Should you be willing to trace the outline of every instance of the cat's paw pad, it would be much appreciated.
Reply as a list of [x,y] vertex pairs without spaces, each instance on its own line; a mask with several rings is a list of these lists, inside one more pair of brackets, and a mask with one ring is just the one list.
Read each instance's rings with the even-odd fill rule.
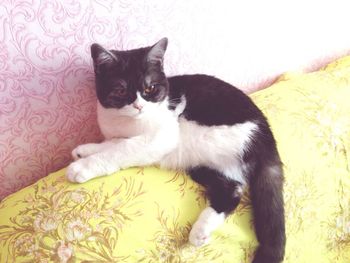
[[193,245],[198,247],[209,243],[210,239],[210,233],[206,228],[204,225],[196,224],[192,227],[192,228],[189,235],[189,242]]
[[66,177],[70,182],[79,183],[83,183],[93,178],[94,177],[92,172],[91,169],[88,168],[88,165],[86,165],[86,162],[81,162],[85,160],[79,160],[70,164],[67,169],[66,173]]

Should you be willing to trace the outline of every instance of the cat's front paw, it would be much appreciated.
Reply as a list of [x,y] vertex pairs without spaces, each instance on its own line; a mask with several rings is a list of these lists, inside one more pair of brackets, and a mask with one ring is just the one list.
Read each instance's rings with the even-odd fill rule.
[[66,173],[66,177],[70,182],[79,183],[83,183],[97,176],[94,173],[93,169],[91,169],[91,164],[88,164],[90,160],[84,159],[80,159],[70,164],[67,169]]
[[197,247],[202,246],[209,243],[210,239],[210,231],[207,230],[205,225],[201,224],[194,224],[194,225],[191,230],[189,236],[189,242],[193,245]]
[[216,210],[211,207],[206,207],[201,213],[197,220],[192,227],[192,228],[189,235],[189,240],[192,245],[197,246],[201,246],[206,244],[209,243],[211,233],[221,224],[224,222],[225,218],[225,214],[216,212]]

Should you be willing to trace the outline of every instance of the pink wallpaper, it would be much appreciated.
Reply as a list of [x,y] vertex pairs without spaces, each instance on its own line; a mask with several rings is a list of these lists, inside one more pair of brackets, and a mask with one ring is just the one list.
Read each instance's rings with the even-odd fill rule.
[[0,8],[0,200],[7,195],[66,165],[70,160],[70,151],[79,144],[98,140],[100,135],[96,122],[92,71],[89,50],[91,43],[98,42],[110,48],[132,48],[153,43],[165,35],[170,41],[166,59],[166,71],[170,74],[192,73],[197,72],[215,75],[238,86],[248,92],[267,86],[281,73],[291,69],[315,68],[336,57],[349,51],[350,41],[347,27],[350,23],[345,6],[339,6],[335,0],[331,6],[318,4],[317,9],[306,3],[299,5],[287,1],[282,5],[272,1],[241,2],[227,1],[220,2],[208,0],[155,0],[151,1],[103,0],[80,1],[76,0],[1,0]]
[[95,41],[117,45],[116,39],[119,34],[117,22],[112,16],[106,17],[107,11],[98,16],[93,11],[94,7],[98,2],[83,6],[79,1],[7,1],[0,6],[0,164],[0,199],[5,196],[31,183],[44,176],[49,172],[56,170],[67,164],[70,159],[71,148],[80,143],[96,140],[99,134],[95,119],[95,109],[93,89],[93,79],[89,56],[89,44]]

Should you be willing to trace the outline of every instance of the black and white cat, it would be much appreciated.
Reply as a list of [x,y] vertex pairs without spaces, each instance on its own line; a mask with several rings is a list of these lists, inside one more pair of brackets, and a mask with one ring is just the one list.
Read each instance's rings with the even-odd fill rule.
[[164,38],[152,46],[126,51],[107,50],[97,44],[90,46],[94,65],[98,103],[97,108],[99,126],[106,140],[98,144],[87,144],[79,146],[71,153],[76,160],[68,166],[66,177],[71,181],[81,183],[96,177],[110,174],[122,169],[134,166],[144,166],[157,164],[164,168],[185,171],[197,182],[205,187],[210,204],[199,216],[189,235],[189,240],[193,245],[200,246],[208,242],[211,234],[239,204],[245,186],[249,186],[257,238],[260,244],[255,255],[253,262],[275,263],[283,261],[285,244],[285,232],[283,198],[282,192],[283,184],[283,170],[273,135],[265,118],[261,112],[245,94],[228,83],[207,75],[186,75],[167,78],[163,70],[163,60],[168,40]]

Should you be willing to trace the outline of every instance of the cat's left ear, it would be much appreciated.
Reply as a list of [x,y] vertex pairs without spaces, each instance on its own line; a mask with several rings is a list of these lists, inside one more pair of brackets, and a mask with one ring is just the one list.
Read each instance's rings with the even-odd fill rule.
[[100,45],[96,43],[95,43],[91,45],[91,54],[94,64],[95,72],[98,73],[101,66],[107,66],[112,64],[118,61],[118,59],[115,54],[108,50],[104,48]]
[[161,62],[159,63],[163,64],[164,55],[168,44],[168,39],[166,38],[162,38],[162,39],[157,42],[157,43],[153,45],[147,55],[147,61],[154,62]]

